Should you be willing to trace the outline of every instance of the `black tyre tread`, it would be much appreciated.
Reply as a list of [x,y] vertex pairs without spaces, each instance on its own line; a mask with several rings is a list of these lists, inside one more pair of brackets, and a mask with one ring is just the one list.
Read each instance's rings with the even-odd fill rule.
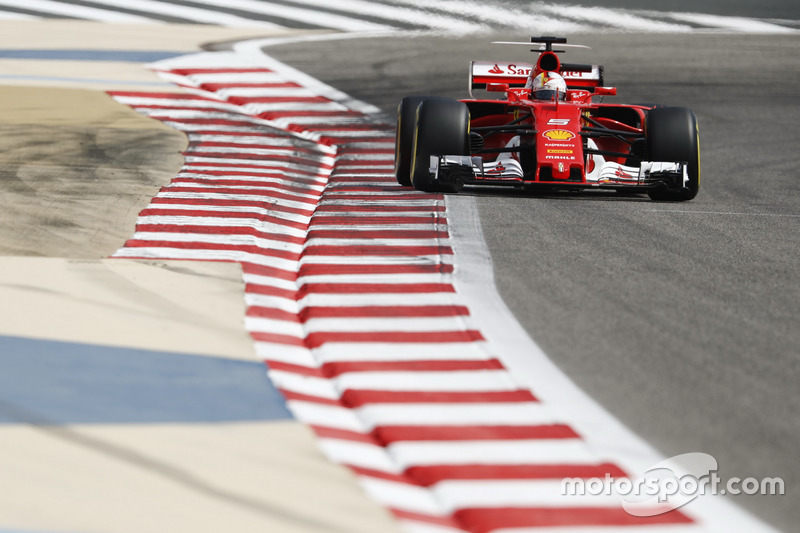
[[648,112],[647,121],[648,158],[653,161],[688,161],[689,165],[687,170],[689,177],[688,190],[653,190],[648,193],[651,199],[661,201],[687,201],[693,199],[699,191],[700,177],[699,132],[697,121],[694,114],[690,109],[679,107],[657,107]]
[[402,99],[398,106],[397,115],[397,124],[395,144],[395,176],[399,184],[405,186],[411,186],[411,178],[412,156],[417,109],[418,105],[428,97],[418,96],[410,96]]
[[428,168],[430,155],[469,155],[468,137],[470,117],[467,105],[457,100],[442,98],[424,99],[417,108],[417,112],[412,161],[411,182],[416,189],[431,192],[457,192],[460,187],[437,183],[430,179]]

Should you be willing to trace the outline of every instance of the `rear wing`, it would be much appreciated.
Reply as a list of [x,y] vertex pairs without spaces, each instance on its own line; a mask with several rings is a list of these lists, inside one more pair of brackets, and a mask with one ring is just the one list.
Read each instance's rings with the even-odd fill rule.
[[[507,83],[510,88],[524,88],[534,64],[522,63],[478,61],[472,61],[470,70],[469,93],[471,98],[475,98],[473,94],[473,89],[480,89],[485,90],[489,83]],[[593,65],[562,63],[560,73],[564,78],[569,89],[581,89],[593,92],[595,88],[603,85],[603,67],[599,65]]]

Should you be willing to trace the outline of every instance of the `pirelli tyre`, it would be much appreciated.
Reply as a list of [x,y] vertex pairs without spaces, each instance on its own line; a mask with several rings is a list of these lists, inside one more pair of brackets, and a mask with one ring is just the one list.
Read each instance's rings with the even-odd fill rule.
[[665,161],[688,162],[688,182],[684,189],[655,189],[648,193],[651,199],[661,201],[687,201],[693,199],[699,191],[700,177],[699,134],[698,124],[694,114],[690,109],[678,107],[659,107],[648,111],[646,122],[646,131],[648,159],[652,161]]
[[469,131],[470,115],[466,104],[457,100],[440,98],[432,98],[421,101],[417,108],[412,155],[411,183],[416,189],[431,192],[457,192],[463,184],[453,183],[442,183],[434,180],[430,172],[430,157],[440,155],[469,155]]
[[422,101],[432,97],[413,96],[402,99],[397,110],[397,123],[395,145],[395,174],[398,184],[405,186],[411,186],[411,178],[412,156],[415,129],[417,108]]

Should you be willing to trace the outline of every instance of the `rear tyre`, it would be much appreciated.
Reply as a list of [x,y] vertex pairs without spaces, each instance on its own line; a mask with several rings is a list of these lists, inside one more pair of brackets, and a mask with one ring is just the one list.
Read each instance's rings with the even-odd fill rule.
[[427,97],[413,96],[402,99],[397,110],[397,124],[395,144],[395,174],[398,184],[405,186],[411,186],[411,178],[412,156],[417,107]]
[[664,189],[654,190],[647,192],[651,199],[659,201],[687,201],[692,199],[698,194],[700,179],[699,132],[696,118],[693,112],[687,108],[673,107],[661,107],[650,110],[647,115],[646,133],[648,149],[648,160],[653,161],[688,162],[688,182],[685,189],[678,190]]
[[435,181],[429,172],[431,156],[446,155],[469,155],[469,132],[470,116],[468,108],[464,103],[456,100],[435,98],[423,100],[417,108],[412,160],[411,179],[412,184],[416,189],[431,192],[458,192],[464,184],[447,184]]

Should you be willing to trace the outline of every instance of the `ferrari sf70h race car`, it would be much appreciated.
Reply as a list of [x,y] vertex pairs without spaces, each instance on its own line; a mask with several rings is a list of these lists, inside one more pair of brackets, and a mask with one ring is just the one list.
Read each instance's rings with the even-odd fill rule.
[[[501,43],[529,45],[539,56],[534,64],[473,61],[470,70],[470,98],[461,100],[439,97],[405,97],[399,105],[397,119],[395,173],[399,184],[433,192],[458,192],[465,185],[500,185],[558,190],[583,189],[609,189],[647,193],[654,200],[689,201],[698,193],[700,174],[698,125],[695,115],[688,108],[594,102],[593,97],[616,94],[616,88],[603,86],[603,68],[598,65],[562,63],[558,55],[568,46],[564,37],[532,37],[530,43]],[[501,99],[474,98],[475,89],[505,94]]]

